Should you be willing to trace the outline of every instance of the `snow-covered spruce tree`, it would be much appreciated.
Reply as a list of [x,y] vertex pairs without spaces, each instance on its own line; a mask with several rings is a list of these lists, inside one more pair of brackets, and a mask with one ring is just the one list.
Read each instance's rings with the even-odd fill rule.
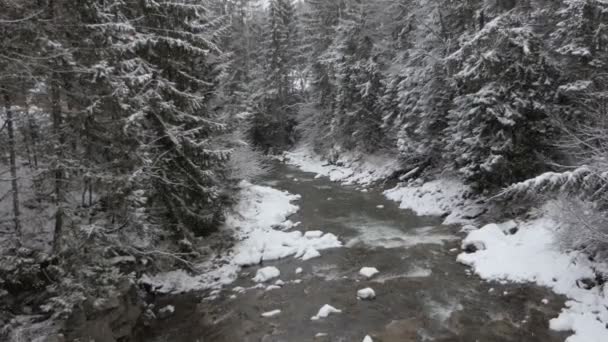
[[222,121],[227,123],[227,128],[221,139],[225,145],[233,149],[227,166],[229,178],[235,180],[250,180],[266,171],[263,156],[252,141],[252,113],[260,112],[259,105],[254,99],[256,91],[263,86],[264,71],[262,67],[263,52],[259,42],[263,40],[263,29],[267,14],[252,0],[240,0],[235,2],[230,2],[221,8],[229,22],[221,42],[221,48],[223,52],[222,61],[218,66],[220,72],[218,83],[212,103],[213,107],[222,113]]
[[325,57],[325,53],[332,43],[336,35],[336,30],[345,6],[345,1],[306,0],[302,12],[302,53],[306,67],[306,86],[304,90],[304,102],[299,108],[297,129],[299,137],[302,143],[310,145],[323,154],[331,146],[330,131],[331,115],[335,102],[335,72],[331,60]]
[[292,134],[294,105],[297,101],[295,89],[294,69],[297,31],[295,11],[292,0],[272,0],[269,5],[267,24],[265,29],[263,70],[265,74],[262,86],[253,96],[256,106],[252,126],[252,135],[253,141],[267,152],[271,152],[275,148],[282,148],[291,144],[291,138]]
[[486,24],[479,32],[464,38],[461,48],[450,56],[448,62],[457,71],[454,76],[458,86],[458,93],[454,100],[454,107],[450,110],[445,144],[449,149],[449,157],[454,161],[453,166],[469,181],[474,183],[481,190],[504,185],[526,178],[541,171],[545,166],[546,158],[551,156],[550,140],[553,132],[547,117],[554,94],[555,72],[545,58],[541,38],[515,14],[509,13],[499,16]]
[[425,167],[432,164],[441,165],[444,154],[443,136],[447,123],[447,113],[450,108],[454,94],[453,82],[444,59],[458,48],[458,39],[464,32],[474,32],[477,22],[475,11],[477,3],[473,1],[454,2],[442,1],[401,1],[398,7],[401,11],[395,20],[396,24],[391,35],[396,38],[394,48],[397,52],[393,58],[386,81],[386,91],[382,98],[383,128],[394,139],[403,159],[411,167]]
[[381,147],[383,135],[381,129],[381,114],[378,108],[379,97],[383,90],[381,79],[382,66],[380,63],[381,57],[375,47],[374,43],[379,37],[375,20],[378,16],[379,5],[361,1],[352,1],[345,9],[340,19],[335,40],[326,53],[326,58],[331,61],[336,76],[335,91],[336,95],[330,128],[336,150],[353,150],[366,153],[374,152]]
[[138,3],[124,2],[121,7],[124,20],[130,23],[129,34],[124,34],[122,43],[117,48],[122,49],[123,59],[118,63],[123,73],[128,76],[129,117],[126,129],[137,139],[140,147],[137,152],[142,164],[141,171],[133,174],[140,186],[146,193],[148,209],[152,217],[159,219],[178,236],[187,237],[192,233],[205,234],[214,230],[223,219],[223,209],[227,199],[224,189],[224,164],[229,157],[229,151],[217,147],[214,143],[214,137],[226,127],[220,123],[208,105],[216,83],[216,74],[213,66],[220,52],[216,44],[217,23],[208,17],[208,12],[202,1],[181,1],[165,2],[143,1]]

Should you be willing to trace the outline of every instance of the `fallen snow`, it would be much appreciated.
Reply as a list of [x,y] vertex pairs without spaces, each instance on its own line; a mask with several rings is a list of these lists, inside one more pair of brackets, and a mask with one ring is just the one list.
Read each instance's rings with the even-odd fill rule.
[[268,266],[257,270],[256,275],[253,279],[253,281],[258,282],[265,282],[273,278],[279,277],[280,276],[280,272],[276,267],[272,266]]
[[175,311],[175,307],[171,305],[168,305],[158,310],[158,317],[162,319],[166,318],[172,315]]
[[366,335],[363,340],[362,342],[373,342],[372,338],[368,335]]
[[277,229],[298,226],[287,219],[300,208],[291,202],[298,200],[300,196],[265,186],[254,185],[243,180],[240,184],[240,199],[233,212],[229,214],[226,220],[225,229],[233,231],[238,240],[233,249],[214,261],[209,261],[196,265],[197,274],[191,274],[184,270],[178,270],[152,275],[143,275],[138,282],[149,285],[155,291],[161,293],[178,293],[208,289],[216,289],[233,282],[242,266],[256,265],[264,261],[270,261],[292,256],[298,258],[309,259],[320,255],[319,251],[343,246],[338,238],[333,234],[316,231],[307,237],[300,231],[285,232]]
[[296,267],[295,274],[300,274],[304,271],[303,270],[301,267],[298,267],[297,269]]
[[466,222],[468,217],[472,217],[478,215],[483,207],[462,198],[471,191],[470,187],[457,180],[453,179],[442,178],[440,179],[420,184],[420,182],[411,182],[407,184],[401,184],[392,189],[386,190],[383,194],[389,199],[398,202],[401,209],[409,209],[422,216],[446,216],[445,223],[449,224]]
[[376,181],[387,178],[395,172],[399,167],[398,158],[388,155],[369,155],[362,157],[356,157],[352,155],[345,154],[336,161],[336,165],[330,164],[315,153],[307,146],[300,146],[292,151],[284,153],[285,160],[289,164],[295,165],[304,171],[327,177],[332,181],[339,181],[345,184],[356,184],[367,185]]
[[305,256],[305,260],[317,256],[319,250],[343,246],[336,236],[330,233],[324,234],[320,231],[307,232],[308,236],[299,231],[286,232],[273,229],[272,227],[286,221],[288,216],[296,212],[299,208],[289,202],[299,199],[299,195],[294,195],[268,187],[253,185],[245,183],[242,191],[241,200],[237,208],[238,216],[232,216],[227,220],[227,224],[234,227],[239,227],[237,234],[242,239],[235,247],[234,263],[243,266],[258,264],[262,261],[275,260],[294,255],[297,258]]
[[308,231],[304,233],[304,235],[305,237],[310,239],[319,238],[323,235],[323,232],[321,231],[315,230],[317,231]]
[[378,269],[374,267],[362,267],[359,272],[359,274],[367,278],[371,278],[372,277],[376,274],[379,273]]
[[316,316],[311,317],[311,320],[319,320],[319,319],[328,317],[330,314],[335,313],[341,313],[342,311],[328,304],[325,304],[318,312]]
[[282,311],[278,309],[262,313],[261,316],[267,318],[273,317],[279,315],[281,312]]
[[559,224],[551,219],[551,214],[545,211],[545,215],[531,221],[520,224],[519,229],[515,234],[505,233],[505,225],[489,224],[478,230],[471,231],[462,244],[474,244],[482,248],[471,254],[461,253],[457,260],[472,267],[481,278],[502,281],[525,282],[534,282],[542,286],[550,287],[556,293],[566,295],[570,299],[558,317],[550,321],[551,329],[561,331],[574,331],[573,335],[568,338],[567,342],[595,342],[608,341],[608,330],[605,326],[608,322],[608,296],[602,292],[602,285],[586,290],[577,286],[577,280],[585,278],[594,278],[594,264],[580,252],[562,252],[556,242],[556,230]]
[[368,287],[357,291],[357,298],[360,299],[365,300],[374,299],[376,296],[375,291],[371,288]]

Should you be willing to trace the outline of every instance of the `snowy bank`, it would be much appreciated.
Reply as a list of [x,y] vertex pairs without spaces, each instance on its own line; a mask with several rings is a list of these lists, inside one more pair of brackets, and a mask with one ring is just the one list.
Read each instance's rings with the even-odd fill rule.
[[299,207],[291,202],[298,200],[301,196],[292,194],[269,187],[256,185],[243,181],[240,185],[240,199],[233,212],[227,217],[225,229],[232,230],[237,240],[235,246],[222,257],[213,262],[197,265],[200,274],[194,276],[183,270],[179,270],[163,273],[153,276],[144,275],[139,281],[151,286],[156,292],[167,293],[178,293],[196,290],[215,289],[219,288],[234,281],[242,266],[256,265],[264,261],[270,261],[292,256],[306,260],[320,255],[319,250],[339,247],[343,245],[335,235],[318,231],[303,232],[297,231],[286,232],[277,229],[285,226],[289,216],[297,212]]
[[240,240],[235,247],[234,263],[241,266],[254,265],[264,261],[276,260],[290,256],[307,260],[320,255],[318,251],[330,248],[341,247],[341,243],[335,235],[318,231],[303,232],[298,231],[286,232],[272,228],[286,221],[287,217],[297,212],[298,207],[290,202],[300,199],[300,195],[294,195],[268,187],[245,184],[242,191],[241,200],[236,209],[238,215],[234,215],[228,218],[227,225],[235,227],[237,236]]
[[302,171],[314,173],[318,175],[329,177],[331,181],[341,182],[344,184],[353,184],[368,185],[376,181],[385,179],[390,176],[400,168],[396,157],[387,155],[369,155],[362,157],[355,157],[354,155],[344,154],[333,164],[331,164],[312,151],[308,146],[302,146],[284,154],[285,160],[288,164],[298,166]]
[[470,187],[455,179],[440,178],[436,180],[424,183],[416,182],[411,182],[407,184],[399,184],[395,188],[387,190],[384,193],[387,198],[400,203],[400,208],[413,210],[417,215],[430,216],[446,216],[444,224],[462,223],[467,222],[470,218],[475,218],[483,213],[484,207],[468,199],[472,191]]
[[581,285],[581,280],[595,278],[593,268],[600,266],[588,260],[586,256],[579,252],[564,252],[560,250],[556,236],[557,223],[551,219],[551,215],[545,210],[544,215],[534,220],[520,224],[515,230],[512,224],[489,224],[478,230],[471,231],[462,244],[470,253],[463,253],[458,256],[458,261],[472,267],[480,277],[490,280],[520,282],[531,282],[551,288],[555,292],[566,296],[570,299],[558,317],[550,321],[550,327],[554,330],[575,332],[566,341],[571,342],[595,342],[608,341],[608,298],[604,293],[601,285],[588,289]]
[[[475,218],[484,211],[484,207],[467,199],[471,193],[470,187],[455,179],[442,178],[425,183],[414,181],[400,184],[384,193],[387,198],[400,203],[401,209],[410,209],[419,215],[438,216],[446,216],[445,223],[448,224],[468,222],[471,218]],[[378,156],[370,155],[359,157],[354,157],[347,154],[343,156],[335,163],[331,164],[305,146],[284,153],[286,163],[299,167],[302,171],[314,173],[320,176],[326,176],[332,181],[351,184],[369,185],[373,182],[386,179],[399,170],[399,164],[396,156],[382,155]]]

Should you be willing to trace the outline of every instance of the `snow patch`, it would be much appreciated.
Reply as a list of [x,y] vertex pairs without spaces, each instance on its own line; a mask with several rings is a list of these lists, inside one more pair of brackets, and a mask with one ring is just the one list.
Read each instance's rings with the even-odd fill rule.
[[603,286],[596,286],[588,290],[577,286],[578,280],[595,277],[593,269],[599,266],[588,260],[584,254],[579,252],[562,252],[557,244],[556,234],[559,224],[551,218],[553,216],[545,209],[543,216],[519,225],[518,231],[513,234],[505,234],[504,225],[490,224],[469,233],[462,244],[483,244],[484,248],[470,253],[463,253],[458,256],[458,261],[472,267],[477,274],[485,279],[519,282],[532,282],[552,288],[555,293],[566,295],[570,299],[558,317],[550,321],[551,329],[561,331],[574,331],[573,335],[568,338],[567,342],[593,342],[608,341],[608,330],[606,326],[608,319],[608,296],[603,293]]
[[372,338],[368,335],[366,335],[363,340],[362,342],[373,342]]
[[265,318],[268,318],[273,317],[279,315],[282,311],[278,309],[274,310],[262,313],[261,316]]
[[208,289],[217,289],[234,281],[242,266],[256,265],[264,261],[276,260],[290,256],[307,259],[318,256],[320,250],[343,246],[335,235],[314,233],[313,236],[305,237],[301,231],[284,232],[274,228],[284,229],[297,226],[297,223],[289,223],[288,217],[298,211],[299,207],[291,202],[301,199],[299,195],[295,195],[269,187],[256,185],[244,181],[239,184],[241,189],[238,203],[226,219],[225,229],[232,230],[238,241],[230,252],[224,252],[224,256],[214,260],[195,265],[196,274],[191,274],[184,270],[176,270],[151,276],[146,274],[140,278],[139,282],[150,286],[155,292],[164,293],[178,293]]
[[279,277],[280,276],[280,272],[276,267],[272,266],[268,266],[257,270],[256,275],[253,279],[254,282],[265,282],[273,278]]
[[370,278],[379,273],[378,269],[374,267],[362,267],[359,272],[359,274],[369,279]]
[[303,171],[317,174],[317,176],[326,176],[332,181],[338,181],[344,184],[354,184],[367,185],[390,176],[399,168],[398,159],[393,156],[387,155],[369,155],[362,157],[358,157],[348,154],[343,154],[334,164],[330,164],[315,153],[307,146],[300,146],[292,151],[283,153],[287,163],[297,166]]
[[361,289],[357,291],[357,298],[363,300],[368,300],[375,299],[376,295],[374,290],[373,289],[368,287],[368,288]]
[[401,209],[409,209],[422,216],[447,216],[444,223],[449,224],[466,222],[469,218],[477,216],[482,212],[483,207],[463,198],[466,194],[471,193],[470,187],[457,180],[444,178],[425,183],[413,182],[399,185],[392,189],[386,190],[383,194],[389,199],[398,202]]
[[341,313],[342,311],[328,304],[326,304],[318,311],[317,315],[311,317],[311,320],[315,321],[324,318],[328,317],[330,314],[337,313]]

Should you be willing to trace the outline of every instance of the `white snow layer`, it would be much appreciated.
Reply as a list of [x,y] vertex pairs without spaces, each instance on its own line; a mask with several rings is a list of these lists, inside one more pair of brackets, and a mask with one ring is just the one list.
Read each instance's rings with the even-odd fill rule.
[[357,298],[360,299],[365,300],[374,299],[376,296],[375,291],[371,288],[368,287],[357,291]]
[[306,260],[319,255],[318,251],[343,246],[335,235],[316,231],[306,234],[299,231],[285,232],[276,229],[283,229],[288,217],[298,211],[299,207],[291,202],[299,199],[300,195],[295,195],[269,187],[256,185],[243,181],[240,185],[240,199],[233,213],[228,215],[226,222],[226,229],[232,229],[238,241],[229,253],[218,262],[207,262],[197,266],[198,275],[192,275],[184,270],[176,270],[151,276],[145,275],[139,281],[149,285],[158,293],[179,293],[214,288],[219,288],[234,281],[242,266],[258,264],[262,261],[268,261],[293,256]]
[[328,317],[330,314],[335,313],[341,313],[342,311],[328,304],[325,304],[318,312],[316,316],[311,317],[311,320],[319,320],[319,319]]
[[362,342],[373,342],[372,338],[368,335],[366,335],[363,340]]
[[279,277],[280,276],[280,272],[276,267],[272,266],[268,266],[257,270],[256,275],[253,279],[253,281],[258,282],[265,282],[273,278]]
[[[419,215],[435,215],[439,216],[446,215],[445,223],[449,224],[467,222],[466,217],[476,216],[483,208],[469,200],[464,200],[462,196],[470,192],[470,188],[459,181],[454,179],[444,178],[421,184],[415,181],[407,184],[401,184],[392,189],[385,191],[385,196],[391,200],[399,202],[402,209],[411,209]],[[333,164],[331,164],[315,153],[308,146],[302,146],[284,154],[285,162],[297,166],[305,172],[317,173],[317,177],[326,176],[332,181],[340,182],[344,184],[355,184],[368,185],[379,180],[386,179],[399,169],[398,157],[388,155],[353,157],[346,154]]]
[[442,178],[435,180],[420,184],[419,182],[411,182],[407,184],[401,184],[392,189],[386,190],[383,194],[389,199],[398,202],[401,209],[410,209],[419,215],[438,216],[446,215],[445,224],[463,223],[467,222],[467,218],[476,216],[484,209],[481,205],[473,203],[471,200],[464,200],[465,195],[471,192],[470,187],[455,179]]
[[359,274],[367,278],[371,278],[372,277],[376,274],[379,273],[378,269],[374,267],[362,267],[359,272]]
[[274,310],[267,312],[262,313],[261,316],[267,318],[273,317],[279,315],[281,312],[281,310],[277,309],[278,310]]
[[335,235],[318,231],[314,231],[303,233],[299,231],[285,232],[272,228],[287,220],[288,216],[295,213],[299,208],[289,202],[299,199],[300,195],[294,195],[268,187],[253,185],[247,183],[242,186],[241,200],[237,206],[237,214],[228,218],[227,225],[234,227],[238,227],[237,234],[242,240],[236,244],[234,262],[242,266],[258,264],[262,261],[275,260],[293,255],[304,260],[319,256],[319,250],[343,246]]
[[399,165],[396,157],[387,155],[370,155],[363,157],[355,157],[347,155],[343,155],[340,159],[336,161],[336,165],[330,164],[315,153],[307,146],[301,146],[292,151],[283,153],[287,163],[297,166],[304,171],[327,177],[332,181],[339,181],[345,184],[357,184],[366,185],[389,176],[397,170]]
[[546,215],[537,219],[521,224],[518,232],[512,235],[505,232],[505,225],[489,224],[478,230],[471,231],[463,243],[463,247],[472,243],[479,249],[473,254],[462,253],[458,257],[458,261],[472,267],[478,275],[485,279],[521,282],[532,282],[552,288],[554,292],[565,295],[570,299],[558,317],[550,321],[551,329],[561,331],[574,331],[566,342],[597,342],[608,341],[608,296],[602,292],[602,286],[597,286],[589,290],[577,286],[577,280],[585,278],[594,278],[593,265],[581,252],[562,252],[559,248],[556,237],[557,223]]

